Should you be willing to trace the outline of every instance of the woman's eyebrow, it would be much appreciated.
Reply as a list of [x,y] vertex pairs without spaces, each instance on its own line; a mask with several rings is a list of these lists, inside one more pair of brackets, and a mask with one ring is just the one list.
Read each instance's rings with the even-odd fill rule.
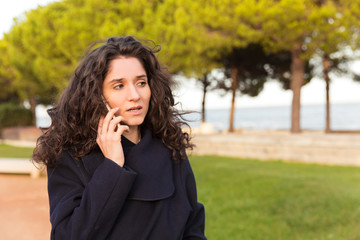
[[147,75],[145,74],[143,74],[136,77],[137,78],[147,78]]
[[[108,82],[109,84],[116,83],[120,82],[124,80],[124,78],[115,78],[117,79],[113,79]],[[136,76],[136,79],[147,78],[147,75],[145,74],[140,75]]]
[[114,83],[120,82],[123,81],[123,78],[118,78],[120,79],[113,79],[109,81],[109,84]]

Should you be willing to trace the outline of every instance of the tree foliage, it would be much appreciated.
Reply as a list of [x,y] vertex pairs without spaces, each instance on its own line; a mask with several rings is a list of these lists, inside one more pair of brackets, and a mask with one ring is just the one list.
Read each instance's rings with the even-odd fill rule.
[[[38,102],[52,102],[66,85],[75,67],[87,48],[92,42],[112,36],[135,35],[142,39],[152,39],[164,49],[157,55],[169,68],[170,72],[196,78],[202,82],[205,95],[209,81],[215,81],[218,86],[226,90],[232,89],[234,98],[236,89],[242,93],[254,96],[258,95],[267,79],[271,78],[280,80],[285,88],[293,90],[292,132],[300,132],[300,99],[301,87],[309,81],[312,75],[309,60],[315,56],[327,56],[336,64],[335,54],[349,46],[354,49],[358,47],[360,32],[359,22],[360,10],[360,0],[214,0],[210,1],[204,0],[193,1],[189,0],[132,0],[128,1],[118,0],[63,0],[29,11],[15,21],[11,30],[0,43],[0,82],[10,87],[0,95],[0,99],[7,99],[12,97],[30,100],[32,105]],[[210,71],[223,67],[227,78],[208,78]]]
[[17,102],[19,101],[19,97],[14,86],[13,87],[12,80],[14,79],[15,75],[15,70],[11,63],[10,62],[8,50],[7,43],[4,39],[1,39],[0,42],[0,84],[2,87],[2,89],[0,93],[0,102]]
[[[49,103],[54,101],[66,85],[74,69],[84,52],[92,42],[113,35],[130,35],[142,29],[145,19],[140,10],[149,3],[145,1],[135,0],[131,2],[123,2],[118,4],[114,1],[80,0],[66,0],[52,3],[28,12],[22,17],[17,19],[11,31],[6,35],[6,39],[9,43],[8,47],[11,64],[16,68],[13,84],[22,98],[29,100],[35,117],[35,105],[40,102]],[[133,22],[133,18],[139,20]],[[141,17],[135,18],[136,14]]]

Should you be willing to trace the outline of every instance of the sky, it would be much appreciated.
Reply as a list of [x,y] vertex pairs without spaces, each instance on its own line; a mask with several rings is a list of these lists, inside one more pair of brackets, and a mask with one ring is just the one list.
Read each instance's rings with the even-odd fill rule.
[[[282,90],[281,85],[275,81],[270,81],[265,84],[264,89],[257,97],[253,98],[245,96],[238,96],[236,100],[236,107],[255,107],[278,106],[291,106],[292,94],[290,90],[286,91]],[[8,1],[2,0],[0,3],[0,36],[9,31],[12,25],[14,17],[21,16],[24,12],[37,7],[39,5],[44,5],[55,0],[14,0]],[[330,88],[330,95],[331,103],[360,103],[360,83],[355,82],[350,79],[342,78],[333,78]],[[183,109],[196,110],[201,109],[202,91],[194,79],[180,79],[180,88],[174,91],[176,100],[181,102]],[[302,88],[301,99],[302,104],[325,104],[325,82],[321,79],[314,78],[311,82]],[[221,97],[217,92],[211,92],[207,95],[206,102],[206,108],[211,109],[230,108],[231,98],[231,94]],[[355,63],[353,68],[360,72],[360,63]]]

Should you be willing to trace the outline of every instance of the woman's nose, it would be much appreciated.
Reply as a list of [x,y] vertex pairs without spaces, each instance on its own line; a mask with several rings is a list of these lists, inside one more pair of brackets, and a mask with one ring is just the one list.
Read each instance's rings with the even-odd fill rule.
[[137,88],[135,87],[137,86],[131,85],[129,89],[128,97],[129,101],[135,101],[139,100],[140,96],[140,95]]

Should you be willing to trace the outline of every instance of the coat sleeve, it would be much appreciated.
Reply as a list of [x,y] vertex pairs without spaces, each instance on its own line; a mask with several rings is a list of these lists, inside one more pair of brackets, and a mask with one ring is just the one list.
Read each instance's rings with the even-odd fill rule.
[[185,165],[185,185],[188,198],[192,209],[189,217],[187,221],[184,234],[183,239],[190,240],[207,240],[204,234],[205,222],[205,215],[204,206],[198,202],[197,198],[197,194],[195,178],[188,159],[186,159],[183,164]]
[[112,161],[105,158],[103,162],[97,167],[89,181],[84,184],[81,170],[72,157],[66,153],[60,160],[58,165],[54,168],[48,168],[48,188],[50,208],[50,219],[52,226],[51,235],[51,239],[105,239],[109,233],[123,205],[136,177],[136,173],[121,167]]

